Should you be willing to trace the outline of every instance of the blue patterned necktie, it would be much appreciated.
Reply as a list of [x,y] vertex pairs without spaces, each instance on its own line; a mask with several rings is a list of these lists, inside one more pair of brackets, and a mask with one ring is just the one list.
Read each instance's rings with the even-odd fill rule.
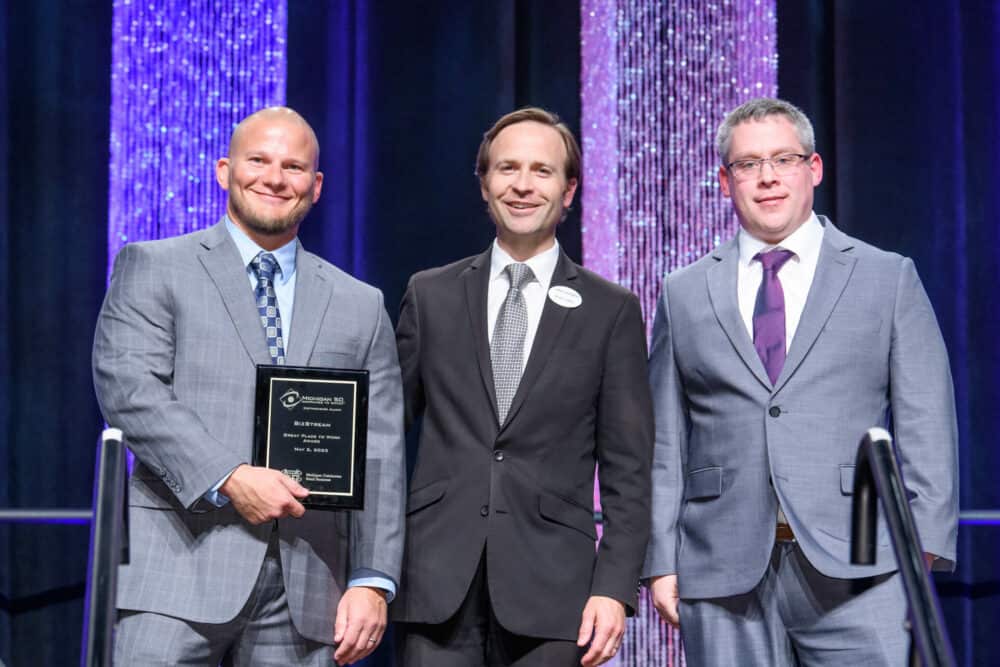
[[753,257],[761,262],[763,271],[762,280],[757,296],[753,317],[754,345],[764,365],[770,379],[773,385],[779,376],[786,358],[786,328],[785,305],[783,290],[777,274],[780,269],[795,253],[784,249],[775,249],[768,252],[759,253]]
[[527,313],[525,301],[521,291],[524,285],[534,278],[533,272],[527,264],[513,263],[506,266],[504,270],[509,280],[509,289],[499,312],[491,341],[491,359],[494,378],[499,424],[504,423],[522,374],[524,342],[527,330]]
[[256,297],[256,302],[267,340],[267,344],[273,365],[285,365],[285,355],[280,313],[278,307],[274,286],[274,277],[278,264],[273,254],[261,251],[251,262],[251,266],[257,278]]

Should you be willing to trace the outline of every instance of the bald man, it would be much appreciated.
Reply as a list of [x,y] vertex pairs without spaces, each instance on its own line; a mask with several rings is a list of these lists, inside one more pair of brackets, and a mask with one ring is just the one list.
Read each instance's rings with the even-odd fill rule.
[[[298,227],[320,195],[323,179],[318,169],[319,146],[311,126],[291,108],[268,108],[248,116],[233,131],[228,154],[216,162],[216,180],[228,194],[225,216],[211,228],[175,238],[127,245],[116,259],[111,283],[97,324],[93,358],[96,393],[107,422],[122,429],[137,461],[130,483],[131,561],[120,568],[115,664],[346,665],[365,657],[379,644],[386,624],[387,601],[394,595],[401,565],[404,481],[401,382],[393,334],[380,293],[305,250],[297,240]],[[365,510],[354,512],[306,511],[301,502],[309,491],[276,470],[251,466],[256,365],[261,364],[367,369],[370,375]],[[275,302],[274,318],[265,329],[258,308],[258,296]]]

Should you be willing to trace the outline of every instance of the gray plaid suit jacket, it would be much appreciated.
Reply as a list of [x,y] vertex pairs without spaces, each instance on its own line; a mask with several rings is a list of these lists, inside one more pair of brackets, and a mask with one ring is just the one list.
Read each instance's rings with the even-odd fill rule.
[[850,238],[820,215],[825,230],[815,276],[783,369],[773,387],[738,311],[736,284],[739,252],[736,239],[666,278],[655,318],[649,367],[656,415],[656,439],[653,472],[653,528],[643,575],[677,574],[682,598],[715,598],[748,592],[763,578],[774,542],[778,500],[809,563],[826,576],[845,579],[867,577],[897,569],[884,521],[880,518],[876,566],[850,565],[851,499],[857,445],[868,427],[888,425],[890,411],[903,474],[924,550],[942,557],[935,569],[951,568],[955,559],[958,515],[956,412],[947,352],[930,303],[911,260]]
[[[209,229],[170,239],[126,245],[116,259],[111,283],[97,323],[93,359],[95,387],[107,423],[122,429],[137,461],[130,483],[131,561],[120,568],[118,604],[122,609],[152,611],[199,622],[219,623],[233,619],[247,600],[263,562],[272,525],[251,526],[229,505],[217,509],[201,497],[233,468],[251,460],[255,365],[270,363],[264,334],[239,252],[222,223]],[[393,333],[380,293],[298,246],[293,334],[286,349],[288,365],[369,369],[370,381],[365,511],[338,514],[308,509],[303,518],[278,521],[281,563],[291,616],[299,633],[313,640],[332,643],[335,610],[351,569],[372,568],[399,580],[403,535],[404,456],[401,382]]]

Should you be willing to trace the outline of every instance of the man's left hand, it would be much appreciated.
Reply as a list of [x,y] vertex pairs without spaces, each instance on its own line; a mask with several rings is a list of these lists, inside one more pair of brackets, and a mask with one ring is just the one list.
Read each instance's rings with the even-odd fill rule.
[[623,604],[617,600],[606,596],[591,596],[585,606],[579,631],[577,645],[583,647],[590,643],[590,647],[580,662],[585,667],[595,667],[607,661],[617,653],[625,630],[625,609]]
[[387,605],[384,591],[366,586],[355,586],[348,589],[341,598],[336,613],[334,642],[337,646],[334,657],[338,665],[348,665],[367,657],[379,644],[386,628],[387,620]]

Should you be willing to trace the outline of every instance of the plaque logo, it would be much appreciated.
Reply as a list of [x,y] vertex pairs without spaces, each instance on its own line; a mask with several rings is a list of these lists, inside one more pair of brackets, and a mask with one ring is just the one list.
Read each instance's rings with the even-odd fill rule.
[[283,469],[281,472],[283,473],[294,481],[298,483],[302,483],[303,476],[302,471],[298,469]]
[[289,388],[279,399],[281,404],[286,408],[290,410],[298,405],[302,400],[301,394],[293,388]]

